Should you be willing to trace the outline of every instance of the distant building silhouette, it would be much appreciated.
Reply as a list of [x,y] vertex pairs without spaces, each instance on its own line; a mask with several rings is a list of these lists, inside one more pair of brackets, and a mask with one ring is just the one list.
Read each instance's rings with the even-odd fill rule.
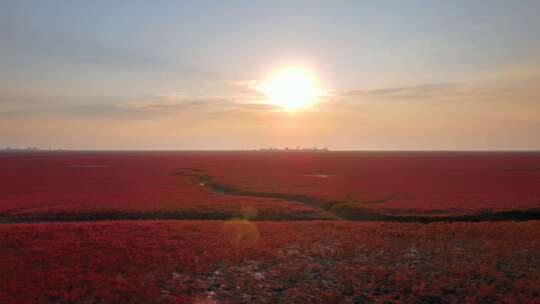
[[258,151],[265,152],[314,152],[327,152],[330,150],[326,147],[322,148],[314,147],[309,148],[298,146],[294,148],[284,147],[283,149],[279,148],[270,147],[266,148],[262,148],[258,149]]

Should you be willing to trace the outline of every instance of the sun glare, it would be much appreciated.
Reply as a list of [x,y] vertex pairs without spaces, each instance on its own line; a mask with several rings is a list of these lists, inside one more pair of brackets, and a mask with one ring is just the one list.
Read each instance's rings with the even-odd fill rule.
[[265,103],[276,106],[287,111],[292,111],[311,108],[325,93],[319,86],[318,80],[307,69],[293,67],[280,70],[274,74],[268,79],[257,86],[257,90],[265,96]]

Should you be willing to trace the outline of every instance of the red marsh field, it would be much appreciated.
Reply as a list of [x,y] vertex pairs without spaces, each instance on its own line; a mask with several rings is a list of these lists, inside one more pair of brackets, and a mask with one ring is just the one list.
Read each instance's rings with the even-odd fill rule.
[[289,153],[237,152],[95,152],[66,153],[0,154],[0,212],[4,221],[37,221],[41,220],[166,218],[177,219],[225,219],[239,217],[268,220],[315,219],[371,219],[414,220],[418,217],[453,217],[503,213],[502,217],[535,217],[540,207],[540,153],[486,153],[362,152]]
[[537,303],[540,296],[540,153],[319,152],[63,152],[59,153],[0,153],[0,265],[2,269],[0,303],[372,303]]

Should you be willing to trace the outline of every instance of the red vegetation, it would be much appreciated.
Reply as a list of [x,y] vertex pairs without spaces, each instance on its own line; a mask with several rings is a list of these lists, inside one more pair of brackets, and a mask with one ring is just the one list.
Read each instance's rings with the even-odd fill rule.
[[6,220],[36,221],[41,220],[91,220],[123,218],[133,219],[148,218],[225,219],[239,217],[273,220],[300,219],[331,219],[335,217],[330,213],[295,202],[266,198],[252,198],[229,196],[215,194],[200,186],[199,182],[189,169],[206,160],[204,154],[182,153],[103,153],[0,154],[0,215]]
[[0,224],[0,263],[2,270],[0,277],[0,303],[218,303],[369,303],[373,302],[446,303],[536,303],[540,296],[540,222],[413,224],[386,223],[312,222],[180,221],[156,222],[154,221],[57,224]]
[[231,186],[242,191],[302,195],[313,198],[321,205],[337,213],[346,214],[360,210],[395,215],[458,215],[492,211],[540,209],[540,153],[497,153],[361,152],[330,152],[326,153],[265,153],[219,154],[207,156],[202,167],[207,174],[213,176],[215,182]]
[[[135,153],[119,152],[83,153],[70,153],[0,154],[0,215],[6,220],[53,220],[162,218],[191,219],[227,219],[233,217],[248,217],[254,219],[332,219],[332,213],[354,220],[370,213],[391,215],[454,216],[458,215],[513,210],[540,210],[540,153],[466,153],[372,152],[281,153],[243,152],[145,152]],[[208,180],[210,185],[230,190],[230,195],[221,195],[199,185],[201,179]]]
[[[386,303],[397,302],[420,303],[540,303],[540,221],[489,223],[442,223],[422,224],[345,222],[338,219],[435,220],[474,216],[478,213],[497,215],[519,212],[527,219],[540,217],[540,153],[375,153],[343,152],[313,153],[203,152],[81,153],[56,153],[0,154],[0,303]],[[201,221],[106,221],[113,219],[228,219],[240,218],[255,220],[314,220],[301,222]],[[80,220],[106,220],[102,222],[17,224],[11,222],[76,221]]]

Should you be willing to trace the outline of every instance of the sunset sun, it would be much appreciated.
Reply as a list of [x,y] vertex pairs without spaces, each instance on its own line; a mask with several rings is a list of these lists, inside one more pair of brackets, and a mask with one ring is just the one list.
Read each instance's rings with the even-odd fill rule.
[[291,67],[282,69],[271,75],[268,79],[261,83],[256,87],[257,91],[263,94],[265,98],[264,102],[271,105],[276,106],[287,111],[292,111],[311,108],[319,99],[325,95],[323,90],[320,88],[318,79],[309,71],[305,69],[296,67]]

